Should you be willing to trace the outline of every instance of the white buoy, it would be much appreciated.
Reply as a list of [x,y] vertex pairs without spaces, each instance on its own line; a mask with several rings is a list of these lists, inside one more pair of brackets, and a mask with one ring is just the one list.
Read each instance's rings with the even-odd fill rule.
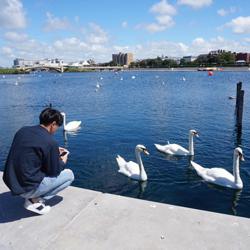
[[133,76],[130,78],[134,79],[137,77]]

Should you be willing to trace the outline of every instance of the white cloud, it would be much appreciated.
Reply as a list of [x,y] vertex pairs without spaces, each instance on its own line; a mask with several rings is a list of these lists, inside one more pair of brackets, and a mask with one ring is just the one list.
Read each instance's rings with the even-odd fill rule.
[[174,6],[169,4],[167,1],[168,0],[162,0],[152,6],[151,5],[150,12],[156,14],[155,19],[157,21],[149,24],[139,24],[135,27],[138,29],[140,29],[142,28],[152,33],[159,32],[161,32],[173,26],[175,23],[172,17],[172,16],[176,14],[177,12]]
[[250,33],[250,16],[244,17],[241,16],[231,20],[231,22],[227,23],[225,26],[232,28],[232,31],[235,33],[243,34]]
[[111,55],[115,52],[122,52],[124,51],[133,53],[135,59],[155,58],[155,57],[163,55],[171,57],[181,57],[185,55],[191,55],[196,56],[200,54],[207,53],[212,50],[221,49],[238,52],[245,52],[250,51],[250,39],[248,38],[242,40],[234,41],[227,40],[220,36],[206,40],[202,37],[195,38],[191,43],[175,42],[164,40],[156,42],[148,42],[132,45],[121,45],[117,44],[113,45],[109,43],[97,44],[90,43],[88,40],[88,34],[87,32],[83,38],[74,37],[70,37],[60,40],[55,40],[52,44],[44,43],[28,38],[24,41],[17,43],[11,42],[11,41],[0,49],[1,56],[0,57],[0,66],[7,65],[11,66],[14,58],[19,57],[27,59],[58,58],[60,58],[67,62],[77,60],[82,60],[92,58],[97,62],[106,62],[111,60]]
[[128,25],[127,21],[123,21],[121,25],[123,28],[127,28],[128,26]]
[[53,47],[57,50],[68,51],[66,50],[71,50],[71,51],[75,50],[79,50],[79,51],[84,48],[87,48],[87,44],[82,41],[78,38],[74,37],[69,37],[71,38],[66,38],[62,40],[58,40],[53,43]]
[[223,8],[218,10],[217,13],[217,14],[221,16],[225,16],[236,12],[236,8],[235,7],[231,7],[228,9],[223,9]]
[[1,48],[1,51],[3,55],[7,55],[8,56],[12,54],[13,52],[11,48],[9,47],[4,46],[4,47]]
[[218,15],[222,16],[226,16],[227,15],[227,11],[224,9],[219,9],[217,12]]
[[145,26],[145,29],[152,33],[163,31],[167,29],[168,28],[169,28],[174,25],[174,22],[171,16],[163,15],[165,16],[158,16],[156,17],[157,23],[152,23]]
[[200,37],[193,40],[188,50],[194,55],[197,55],[205,53],[206,55],[209,51],[221,49],[228,51],[236,52],[245,51],[249,51],[250,49],[250,45],[247,45],[240,41],[227,40],[224,38],[220,36],[213,38],[206,40],[205,39]]
[[134,57],[135,59],[156,58],[157,56],[166,55],[164,56],[175,57],[186,55],[188,46],[186,44],[182,43],[177,43],[169,41],[161,41],[157,42],[149,42],[142,44],[137,44],[134,46],[129,47],[130,51],[134,53]]
[[89,23],[90,31],[87,36],[87,39],[88,43],[95,44],[103,44],[107,43],[109,39],[107,34],[101,27],[94,23]]
[[165,26],[167,28],[172,26],[173,24],[174,26],[174,22],[171,16],[165,15],[163,16],[157,16],[156,19],[159,24]]
[[178,4],[182,5],[186,5],[196,9],[208,6],[212,4],[213,0],[178,0]]
[[162,15],[175,15],[176,13],[176,9],[165,0],[163,0],[158,3],[154,4],[150,9],[151,12]]
[[163,31],[167,28],[166,27],[162,25],[160,25],[156,23],[152,23],[145,26],[145,28],[146,30],[152,33]]
[[194,46],[203,46],[205,44],[205,40],[204,39],[199,37],[199,38],[194,39],[192,43]]
[[66,18],[61,19],[52,15],[50,12],[47,12],[46,14],[47,18],[44,29],[45,31],[49,32],[57,30],[64,30],[69,28],[70,26],[70,24]]
[[7,31],[4,35],[4,38],[9,41],[14,42],[20,42],[24,41],[28,39],[28,35],[24,33],[21,33],[10,31],[8,33]]
[[123,46],[115,45],[113,46],[114,52],[128,51],[129,50],[129,46]]
[[13,29],[17,29],[24,28],[26,27],[26,23],[25,14],[22,3],[20,0],[0,0],[0,4],[1,8],[0,13],[0,28]]
[[178,44],[180,48],[181,51],[184,52],[188,52],[188,46],[185,44],[181,42],[178,43]]
[[181,57],[186,55],[190,55],[197,56],[200,54],[207,54],[209,51],[214,50],[223,49],[229,51],[233,51],[237,52],[244,51],[250,51],[250,44],[246,44],[246,42],[225,40],[227,39],[220,36],[206,40],[204,38],[200,37],[195,38],[192,42],[188,44],[181,42],[176,43],[174,42],[165,40],[165,41],[154,42],[150,42],[142,44],[138,44],[134,46],[130,47],[130,51],[132,51],[137,59],[154,58],[163,55],[171,57]]

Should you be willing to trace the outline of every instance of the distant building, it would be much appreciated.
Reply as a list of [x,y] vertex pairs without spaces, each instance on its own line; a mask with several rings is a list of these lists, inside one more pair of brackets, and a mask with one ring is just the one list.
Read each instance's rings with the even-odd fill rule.
[[241,66],[245,66],[246,65],[246,61],[244,60],[237,60],[235,63],[236,65]]
[[169,56],[171,57],[165,57],[165,60],[171,60],[175,62],[176,64],[180,64],[181,58],[179,57],[175,57]]
[[[224,50],[216,50],[214,51],[210,51],[209,54],[211,56],[217,56],[221,54],[227,52]],[[230,51],[229,50],[229,52],[230,52]]]
[[133,54],[131,53],[121,53],[121,52],[118,54],[112,54],[112,59],[113,63],[118,65],[125,66],[123,65],[129,66],[132,61],[133,63]]
[[197,57],[197,61],[201,63],[205,63],[204,62],[206,63],[208,60],[208,54],[201,54]]
[[20,58],[15,58],[13,62],[13,67],[16,68],[26,67],[39,66],[61,66],[66,64],[60,59],[52,59],[34,60],[27,60]]
[[30,60],[26,60],[21,58],[18,58],[14,59],[13,63],[13,67],[15,68],[22,67],[26,67],[24,66],[28,67],[34,65],[34,61]]
[[236,62],[239,61],[242,63],[244,61],[246,62],[244,63],[249,63],[250,61],[250,53],[237,53],[236,56]]
[[189,63],[194,61],[198,58],[197,57],[191,56],[185,56],[182,58],[185,63]]

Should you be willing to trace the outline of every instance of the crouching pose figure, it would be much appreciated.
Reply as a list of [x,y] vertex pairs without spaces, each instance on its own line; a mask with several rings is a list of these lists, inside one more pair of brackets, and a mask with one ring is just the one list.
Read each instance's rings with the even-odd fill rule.
[[69,169],[65,169],[65,167],[68,157],[69,152],[65,149],[58,146],[58,144],[52,136],[63,123],[63,117],[59,111],[51,108],[45,108],[39,116],[40,124],[35,126],[27,126],[20,129],[15,135],[5,164],[3,179],[13,195],[19,195],[25,198],[24,207],[29,210],[38,214],[45,214],[49,212],[51,208],[50,206],[45,204],[45,201],[53,197],[60,191],[64,189],[70,185],[74,179],[74,173]]

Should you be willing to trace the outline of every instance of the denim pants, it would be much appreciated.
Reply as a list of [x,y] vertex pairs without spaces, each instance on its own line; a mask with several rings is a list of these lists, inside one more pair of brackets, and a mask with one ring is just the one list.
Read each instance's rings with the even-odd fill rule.
[[38,188],[29,192],[20,195],[22,196],[22,197],[27,199],[32,198],[42,198],[46,200],[50,199],[56,195],[57,193],[66,188],[72,183],[74,179],[74,175],[72,171],[69,169],[65,169],[56,177],[44,177]]

